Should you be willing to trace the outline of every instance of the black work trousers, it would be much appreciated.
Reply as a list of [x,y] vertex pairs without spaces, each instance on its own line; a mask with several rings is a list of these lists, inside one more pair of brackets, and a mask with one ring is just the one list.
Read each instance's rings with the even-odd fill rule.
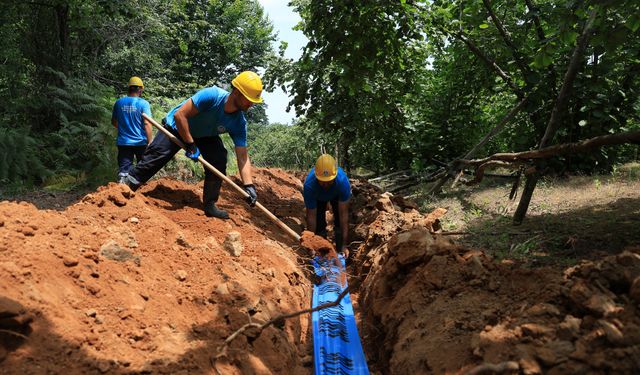
[[134,157],[137,162],[141,160],[147,145],[137,146],[131,146],[117,145],[118,150],[117,159],[119,167],[119,172],[118,176],[127,175],[134,165]]
[[327,237],[327,229],[326,212],[330,202],[334,219],[334,240],[337,251],[340,251],[342,246],[342,234],[340,222],[339,207],[338,199],[337,198],[329,202],[325,201],[316,201],[317,206],[316,215],[316,229],[315,234],[319,235],[325,238]]
[[[142,159],[137,164],[128,174],[140,183],[138,184],[143,184],[156,174],[161,168],[165,166],[180,149],[162,132],[158,132],[151,143],[146,149]],[[193,138],[204,159],[211,164],[222,173],[226,175],[227,152],[220,137],[218,136]],[[204,191],[207,193],[203,200],[206,205],[210,201],[214,202],[218,199],[222,181],[219,177],[205,168],[205,174]],[[177,131],[173,129],[166,127],[173,135],[182,140]]]

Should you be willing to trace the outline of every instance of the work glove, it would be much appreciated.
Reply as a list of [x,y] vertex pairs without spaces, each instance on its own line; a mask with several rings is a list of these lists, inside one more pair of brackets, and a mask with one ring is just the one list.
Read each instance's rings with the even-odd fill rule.
[[198,158],[201,154],[198,148],[195,144],[196,143],[185,143],[186,151],[185,149],[185,154],[186,156],[194,161],[198,161]]
[[249,195],[246,199],[249,205],[253,207],[256,203],[257,199],[257,193],[254,185],[252,184],[245,184],[244,187],[245,192]]

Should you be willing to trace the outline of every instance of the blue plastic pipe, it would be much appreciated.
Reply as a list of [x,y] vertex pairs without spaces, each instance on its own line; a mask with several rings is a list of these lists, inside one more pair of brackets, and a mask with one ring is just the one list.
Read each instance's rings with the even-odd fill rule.
[[[320,310],[312,313],[315,375],[368,375],[369,371],[359,337],[349,293],[347,293],[338,305]],[[345,268],[345,261],[343,256],[339,255],[339,260],[316,257],[313,262],[316,275],[320,277],[320,284],[314,286],[312,308],[328,303],[334,302],[347,286]]]

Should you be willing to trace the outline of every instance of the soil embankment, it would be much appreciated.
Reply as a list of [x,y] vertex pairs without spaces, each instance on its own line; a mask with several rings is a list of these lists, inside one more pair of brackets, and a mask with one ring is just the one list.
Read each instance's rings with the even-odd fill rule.
[[[290,239],[265,217],[254,212],[228,188],[224,188],[219,206],[230,211],[232,221],[207,219],[201,212],[201,186],[163,179],[149,183],[135,194],[123,185],[110,184],[99,189],[63,211],[39,210],[29,203],[1,202],[0,208],[0,323],[7,332],[0,333],[0,372],[12,374],[47,373],[211,373],[210,358],[225,338],[250,320],[265,321],[277,315],[308,307],[310,288]],[[282,327],[270,327],[257,338],[241,336],[229,348],[229,361],[219,361],[218,366],[223,373],[311,373],[310,368],[302,365],[309,351],[308,316],[288,320]],[[280,207],[286,207],[289,224],[300,223],[303,216],[299,181],[278,170],[260,170],[255,178],[263,204],[277,212]]]
[[[630,248],[620,254],[595,261],[586,261],[569,269],[553,268],[524,269],[510,261],[496,262],[480,250],[461,247],[431,232],[438,227],[433,218],[417,215],[412,203],[399,198],[386,196],[368,186],[363,186],[355,201],[361,221],[355,231],[362,242],[355,254],[355,263],[362,282],[359,292],[365,348],[374,367],[387,374],[471,373],[491,373],[489,363],[506,373],[545,374],[607,373],[636,374],[640,369],[640,248]],[[435,211],[432,216],[440,216],[442,212]]]

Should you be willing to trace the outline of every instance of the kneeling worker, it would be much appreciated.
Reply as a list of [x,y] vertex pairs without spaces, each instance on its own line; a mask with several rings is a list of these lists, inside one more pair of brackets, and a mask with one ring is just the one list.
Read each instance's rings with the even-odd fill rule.
[[[257,199],[256,189],[252,182],[251,165],[247,150],[247,123],[244,114],[253,104],[262,102],[261,94],[263,87],[260,77],[255,72],[245,71],[232,80],[233,89],[231,93],[215,86],[203,89],[171,110],[163,121],[164,126],[186,145],[186,156],[197,162],[200,155],[222,173],[226,175],[227,153],[219,134],[228,132],[235,146],[238,169],[246,191],[249,196],[247,200],[253,207]],[[160,131],[145,152],[142,159],[128,175],[126,183],[132,190],[136,190],[139,186],[147,181],[168,162],[181,149]],[[229,219],[228,213],[216,206],[223,180],[205,168],[205,176],[203,196],[204,210],[205,216]]]
[[349,202],[351,195],[351,189],[348,177],[342,168],[338,167],[336,161],[331,155],[323,154],[317,160],[315,167],[310,170],[304,183],[303,194],[306,211],[307,230],[326,238],[327,232],[326,210],[329,203],[332,209],[334,221],[335,244],[337,251],[348,257],[348,240]]

